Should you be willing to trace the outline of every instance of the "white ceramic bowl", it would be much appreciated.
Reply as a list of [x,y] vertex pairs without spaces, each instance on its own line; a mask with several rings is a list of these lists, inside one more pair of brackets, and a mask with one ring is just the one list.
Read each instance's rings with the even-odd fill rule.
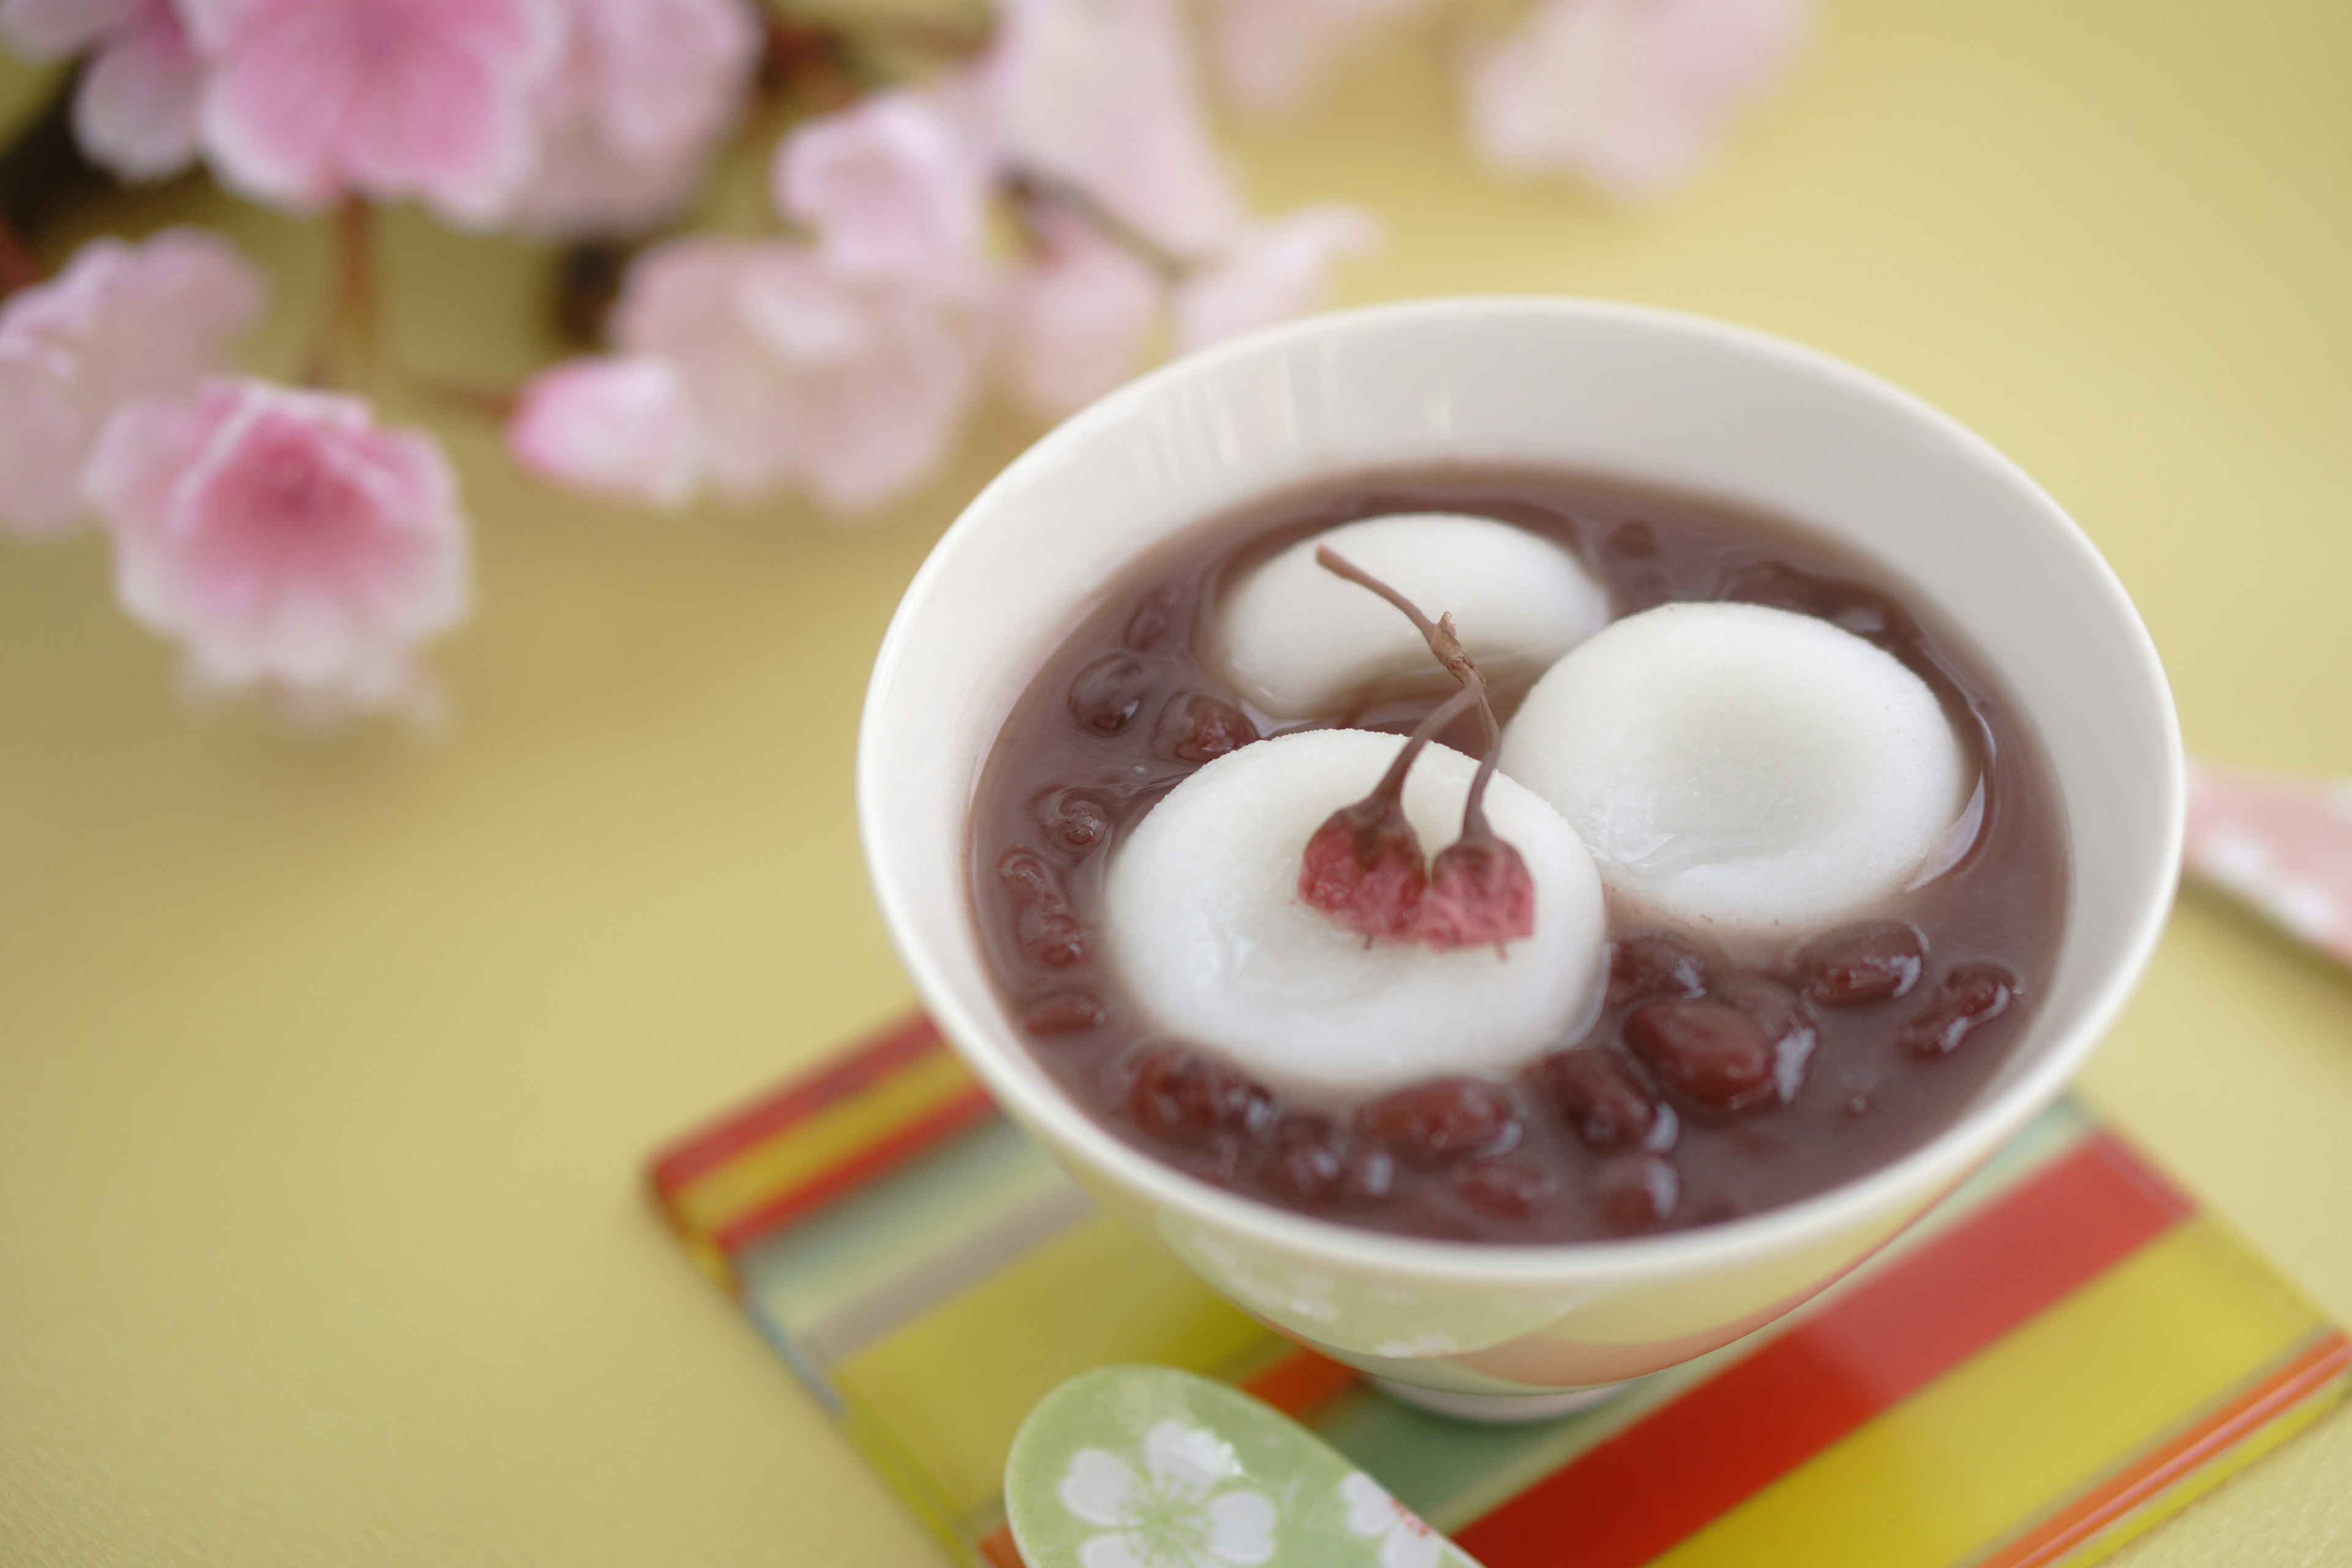
[[[1225,1295],[1289,1336],[1393,1382],[1458,1394],[1534,1394],[1612,1382],[1685,1361],[1772,1320],[1840,1277],[1986,1159],[2059,1093],[2108,1026],[2146,963],[2171,900],[2181,827],[2182,774],[2176,719],[2157,655],[2126,595],[2082,532],[2026,476],[1964,428],[1906,395],[1825,356],[1744,330],[1634,307],[1540,298],[1416,302],[1316,318],[1183,360],[1129,385],[1055,430],[1003,473],[948,531],[906,595],[879,655],[863,719],[856,793],[869,871],[889,930],[931,1015],[996,1097],[1106,1207],[1163,1244]],[[1905,1157],[1806,1201],[1708,1227],[1622,1241],[1517,1246],[1407,1239],[1282,1211],[1190,1179],[1097,1125],[1031,1058],[992,985],[975,933],[968,873],[969,805],[998,725],[1049,650],[1133,557],[1174,531],[1268,491],[1351,469],[1468,460],[1611,474],[1793,517],[1857,547],[1931,598],[1995,665],[2052,754],[2073,845],[2073,898],[2054,975],[2013,1056],[1952,1127]]]

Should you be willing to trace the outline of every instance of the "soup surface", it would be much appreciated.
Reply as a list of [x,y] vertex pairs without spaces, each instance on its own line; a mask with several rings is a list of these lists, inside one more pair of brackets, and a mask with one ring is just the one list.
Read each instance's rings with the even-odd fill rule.
[[[1368,1227],[1428,1237],[1519,1244],[1612,1237],[1712,1224],[1814,1194],[1905,1153],[1954,1121],[2011,1051],[2049,977],[2067,898],[2067,854],[2055,789],[2041,749],[1985,665],[1916,593],[1871,563],[1788,522],[1578,476],[1466,468],[1358,476],[1271,498],[1188,530],[1115,582],[1045,662],[1002,729],[982,776],[971,832],[972,897],[994,978],[1038,1058],[1080,1105],[1121,1136],[1196,1177],[1269,1203]],[[1339,726],[1407,732],[1452,692],[1442,675],[1355,692],[1332,712],[1278,723],[1255,711],[1220,677],[1211,638],[1220,592],[1242,572],[1304,536],[1356,519],[1410,512],[1458,512],[1501,520],[1559,541],[1606,586],[1614,617],[1676,601],[1748,601],[1824,618],[1892,653],[1934,689],[1976,767],[1980,822],[1956,865],[1852,923],[1741,963],[1696,932],[1634,922],[1612,905],[1609,993],[1597,1018],[1516,1077],[1432,1079],[1340,1112],[1289,1104],[1202,1047],[1153,1028],[1106,959],[1103,873],[1121,837],[1173,787],[1215,756],[1276,732]],[[1735,1108],[1691,1092],[1735,1013],[1776,1038],[1783,1089]],[[1491,689],[1505,723],[1541,670],[1496,668]],[[1441,740],[1475,757],[1483,746],[1475,718],[1465,714]]]

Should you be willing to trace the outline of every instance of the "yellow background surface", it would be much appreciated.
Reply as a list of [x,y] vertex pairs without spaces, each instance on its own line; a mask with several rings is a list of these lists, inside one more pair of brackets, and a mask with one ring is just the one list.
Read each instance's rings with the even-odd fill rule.
[[[174,707],[166,655],[113,609],[100,542],[0,548],[0,1563],[929,1565],[935,1549],[656,1224],[635,1184],[646,1150],[909,1000],[864,889],[850,813],[853,730],[865,672],[898,591],[960,501],[1033,433],[986,420],[953,472],[892,513],[845,530],[788,507],[663,520],[575,504],[520,482],[484,425],[446,417],[478,528],[481,615],[441,658],[457,716],[448,735],[291,742],[247,715],[190,720]],[[2352,9],[2336,0],[1984,0],[1937,5],[1835,3],[1801,79],[1687,195],[1637,214],[1480,175],[1460,151],[1432,35],[1363,59],[1299,125],[1234,137],[1260,203],[1351,197],[1390,220],[1388,250],[1344,276],[1347,300],[1496,289],[1612,295],[1713,313],[1820,345],[1921,393],[2006,448],[2075,513],[2137,595],[2170,668],[2192,748],[2239,763],[2352,775]],[[2352,979],[2194,895],[2088,1081],[2098,1100],[2339,1316],[2352,1318]],[[438,372],[506,379],[540,358],[537,254],[397,218],[387,238],[395,343]],[[2133,1565],[2352,1562],[2352,1420],[2336,1418],[2132,1550]],[[222,222],[278,273],[281,297],[255,363],[287,369],[324,279],[314,230],[180,189],[120,215]]]

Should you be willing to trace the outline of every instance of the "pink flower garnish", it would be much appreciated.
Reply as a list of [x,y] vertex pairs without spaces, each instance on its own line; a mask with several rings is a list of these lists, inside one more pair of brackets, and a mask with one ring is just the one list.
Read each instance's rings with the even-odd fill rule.
[[1008,280],[1000,303],[1005,380],[1015,397],[1031,411],[1048,419],[1065,416],[1124,381],[1139,367],[1163,312],[1167,290],[1161,276],[1131,251],[1110,242],[1076,218],[1047,209],[1034,218],[1042,247],[1039,254]]
[[226,242],[202,231],[173,228],[135,246],[108,237],[87,243],[55,279],[20,290],[0,306],[0,524],[26,536],[55,533],[70,525],[82,511],[81,479],[84,464],[108,416],[132,398],[184,391],[221,366],[226,342],[258,316],[265,292],[264,279]]
[[1514,847],[1487,831],[1478,837],[1466,831],[1461,838],[1438,853],[1432,862],[1412,934],[1421,943],[1438,951],[1471,946],[1504,944],[1534,934],[1536,911],[1534,881],[1523,858]]
[[1811,0],[1540,0],[1511,35],[1472,63],[1466,80],[1470,130],[1484,156],[1507,172],[1574,174],[1622,198],[1655,195],[1692,174],[1706,162],[1733,115],[1779,84],[1811,25]]
[[533,232],[570,235],[635,232],[666,218],[686,202],[715,148],[741,110],[759,50],[761,29],[751,0],[569,0],[561,9],[566,32],[561,54],[534,97],[536,159],[512,196],[507,216]]
[[[1332,815],[1310,839],[1303,857],[1298,889],[1301,900],[1370,940],[1408,940],[1439,952],[1491,943],[1500,954],[1509,942],[1534,934],[1537,897],[1531,874],[1518,850],[1495,834],[1483,806],[1502,737],[1482,676],[1464,650],[1450,614],[1433,623],[1399,591],[1324,546],[1315,552],[1318,565],[1385,598],[1412,622],[1438,662],[1461,682],[1462,690],[1423,719],[1370,795]],[[1484,732],[1486,754],[1465,795],[1461,835],[1427,866],[1401,801],[1405,782],[1421,751],[1456,719],[1475,708]]]
[[979,127],[956,101],[940,93],[901,89],[880,93],[797,129],[779,142],[771,181],[776,205],[785,216],[814,226],[823,253],[845,274],[894,281],[949,294],[971,295],[985,274],[983,243],[994,170]]
[[1007,161],[1024,170],[1070,183],[1126,225],[1172,253],[1189,257],[1212,251],[1241,227],[1247,211],[1210,134],[1196,87],[1192,58],[1173,0],[1003,0],[998,39],[982,68],[991,117]]
[[1206,0],[1213,57],[1223,86],[1243,107],[1258,113],[1278,113],[1297,106],[1336,58],[1376,31],[1379,26],[1426,6],[1427,0]]
[[[526,464],[582,487],[614,493],[618,473],[667,498],[684,493],[668,463],[681,447],[696,455],[693,482],[740,499],[797,484],[837,509],[870,508],[918,481],[943,458],[976,387],[977,358],[971,331],[959,316],[926,292],[845,277],[823,255],[793,242],[692,237],[650,250],[634,268],[615,319],[615,342],[625,361],[666,364],[683,392],[691,437],[666,436],[648,448],[661,456],[615,465],[589,456],[619,396],[642,396],[650,407],[666,397],[642,370],[627,382],[578,379],[525,405],[532,417],[509,433]],[[577,365],[550,374],[583,377]]]
[[418,433],[381,429],[361,399],[286,389],[250,380],[213,380],[184,397],[142,400],[110,421],[89,466],[89,499],[115,539],[118,592],[133,617],[182,645],[198,687],[224,692],[257,691],[307,717],[415,705],[423,699],[415,650],[463,618],[470,593],[467,532],[450,468],[435,442]]
[[683,379],[668,361],[648,357],[617,357],[571,361],[540,374],[528,386],[507,434],[510,447],[521,466],[541,476],[604,498],[676,510],[690,499],[698,479],[698,437]]
[[19,53],[39,60],[91,51],[73,107],[77,138],[90,158],[129,179],[152,179],[173,173],[194,161],[198,105],[205,78],[171,0],[0,0],[0,35]]
[[202,53],[215,64],[202,116],[204,146],[224,180],[256,198],[298,208],[317,208],[352,193],[377,200],[422,199],[456,222],[483,224],[498,217],[533,163],[535,98],[562,43],[559,12],[551,0],[184,0]]
[[1375,939],[1401,940],[1416,931],[1429,874],[1420,843],[1401,805],[1402,771],[1392,790],[1386,782],[1371,795],[1332,814],[1311,837],[1303,855],[1297,889],[1301,900],[1345,929]]
[[1242,230],[1219,250],[1213,261],[1184,282],[1175,297],[1175,336],[1179,352],[1189,352],[1319,309],[1328,300],[1328,269],[1341,258],[1364,254],[1378,247],[1381,233],[1377,220],[1359,208],[1328,205],[1307,207]]

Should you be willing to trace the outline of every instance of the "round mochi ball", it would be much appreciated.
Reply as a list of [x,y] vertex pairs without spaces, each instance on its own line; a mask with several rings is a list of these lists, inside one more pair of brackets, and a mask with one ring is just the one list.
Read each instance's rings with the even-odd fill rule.
[[[1507,946],[1437,952],[1405,943],[1371,943],[1303,902],[1297,892],[1304,846],[1332,812],[1369,794],[1402,744],[1402,737],[1367,731],[1325,730],[1294,733],[1238,748],[1192,774],[1146,816],[1115,853],[1107,874],[1105,933],[1112,962],[1155,1026],[1204,1047],[1298,1102],[1338,1108],[1433,1075],[1507,1073],[1559,1043],[1586,1020],[1604,974],[1604,896],[1591,858],[1559,814],[1530,792],[1498,774],[1485,799],[1492,827],[1525,858],[1537,892],[1534,934]],[[1431,744],[1408,775],[1403,805],[1426,854],[1454,841],[1476,763],[1455,751]]]
[[1314,554],[1324,544],[1396,589],[1433,620],[1450,611],[1466,652],[1484,666],[1522,660],[1538,668],[1601,629],[1610,617],[1606,593],[1571,552],[1541,534],[1492,519],[1450,514],[1394,514],[1345,524],[1297,542],[1261,563],[1228,591],[1217,619],[1216,647],[1228,679],[1254,705],[1277,719],[1328,713],[1348,694],[1383,679],[1425,672],[1434,681],[1445,679],[1410,619],[1378,595],[1321,568]]
[[1721,937],[1794,935],[1826,925],[1902,889],[1961,811],[1971,769],[1933,690],[1888,652],[1826,621],[1771,607],[1729,603],[1671,604],[1622,619],[1568,655],[1537,682],[1507,730],[1499,765],[1559,809],[1591,850],[1609,888],[1643,916],[1706,925]]

